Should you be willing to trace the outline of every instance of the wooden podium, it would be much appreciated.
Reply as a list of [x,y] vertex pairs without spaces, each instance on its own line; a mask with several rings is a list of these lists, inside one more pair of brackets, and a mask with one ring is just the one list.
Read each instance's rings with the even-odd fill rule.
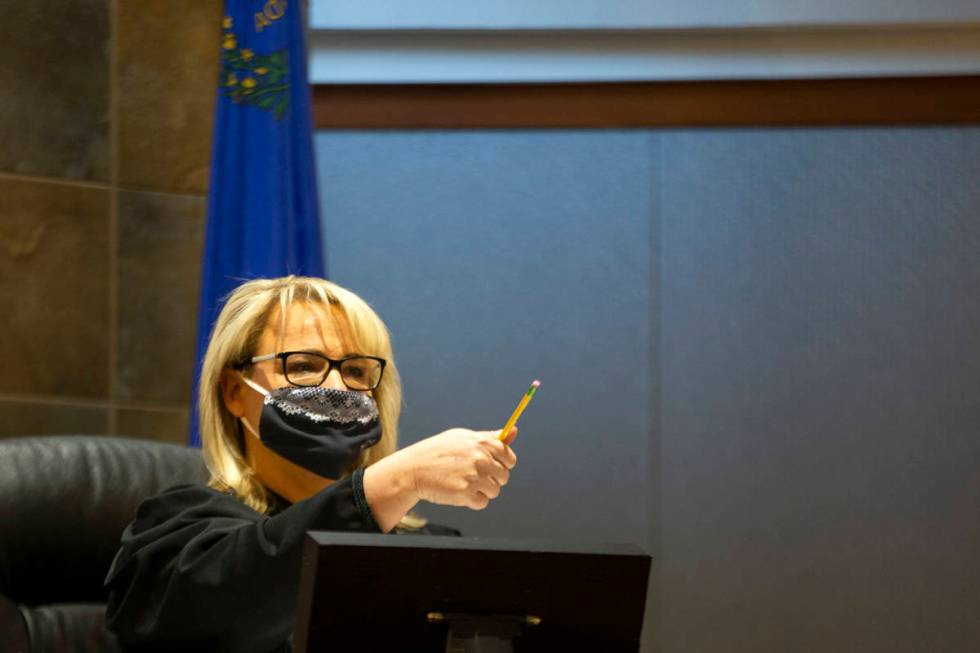
[[294,644],[296,653],[323,653],[339,651],[431,651],[435,653],[502,653],[529,651],[593,651],[609,653],[638,652],[651,559],[633,545],[597,544],[572,544],[554,541],[310,532],[304,544]]

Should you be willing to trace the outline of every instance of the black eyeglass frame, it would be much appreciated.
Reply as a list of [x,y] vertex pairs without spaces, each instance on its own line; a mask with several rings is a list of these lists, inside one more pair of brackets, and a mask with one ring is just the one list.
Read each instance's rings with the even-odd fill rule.
[[[351,388],[344,379],[344,384],[350,389],[361,391],[372,391],[378,387],[383,377],[386,364],[386,360],[376,356],[365,355],[349,356],[342,359],[332,359],[317,352],[303,351],[288,351],[272,354],[254,356],[235,365],[236,369],[242,369],[251,364],[276,359],[280,360],[280,367],[287,382],[296,387],[318,387],[322,385],[335,367],[340,373],[343,381],[343,372],[341,367],[343,363],[351,360],[366,359],[374,360],[380,364],[380,372],[376,383],[371,388]],[[314,356],[327,361],[329,366],[318,383],[314,384],[302,384],[293,382],[288,376],[286,361],[289,355],[300,354],[306,356]]]

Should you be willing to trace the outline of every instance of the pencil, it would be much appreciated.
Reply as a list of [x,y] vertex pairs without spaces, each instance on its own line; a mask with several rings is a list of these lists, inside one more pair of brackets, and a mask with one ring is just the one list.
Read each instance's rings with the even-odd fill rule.
[[534,380],[525,394],[513,412],[498,436],[498,440],[504,440],[514,426],[528,404],[533,397],[540,384],[540,380]]

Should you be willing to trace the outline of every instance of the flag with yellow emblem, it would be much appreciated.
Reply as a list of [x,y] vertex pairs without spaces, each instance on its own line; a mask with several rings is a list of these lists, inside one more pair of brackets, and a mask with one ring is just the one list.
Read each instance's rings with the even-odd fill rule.
[[[195,392],[209,333],[226,296],[245,279],[293,274],[325,276],[312,149],[312,126],[304,40],[303,2],[299,0],[226,0],[219,45],[221,57],[218,85],[198,323],[197,363],[194,384]],[[199,444],[196,395],[193,401],[189,439],[192,444]]]

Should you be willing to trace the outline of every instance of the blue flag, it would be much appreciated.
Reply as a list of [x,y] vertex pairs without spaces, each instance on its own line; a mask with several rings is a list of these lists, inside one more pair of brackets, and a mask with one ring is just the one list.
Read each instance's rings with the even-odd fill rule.
[[325,277],[318,211],[312,143],[312,128],[301,0],[226,0],[221,37],[221,68],[219,74],[199,312],[197,352],[189,436],[190,444],[200,446],[197,410],[197,385],[210,331],[229,293],[246,279],[297,274]]

